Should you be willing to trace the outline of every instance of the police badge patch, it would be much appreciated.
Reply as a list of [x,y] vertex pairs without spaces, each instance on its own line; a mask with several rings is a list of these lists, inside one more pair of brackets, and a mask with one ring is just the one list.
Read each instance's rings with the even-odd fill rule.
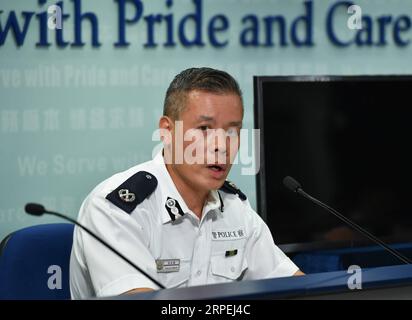
[[184,215],[184,213],[177,200],[176,200],[172,198],[168,197],[165,204],[165,207],[168,213],[172,220],[173,221],[174,221],[178,218]]

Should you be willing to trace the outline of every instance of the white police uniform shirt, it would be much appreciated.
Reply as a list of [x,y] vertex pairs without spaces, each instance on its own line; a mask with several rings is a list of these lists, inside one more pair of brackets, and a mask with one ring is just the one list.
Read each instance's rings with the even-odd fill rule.
[[[251,207],[246,198],[240,190],[226,182],[225,187],[218,191],[211,192],[200,220],[187,206],[175,186],[165,166],[161,151],[154,160],[135,166],[104,181],[95,188],[84,201],[80,209],[79,221],[168,288],[220,283],[234,281],[291,276],[299,269],[274,243],[268,227]],[[76,226],[70,262],[70,286],[73,299],[119,295],[135,288],[158,288],[155,284],[78,227]]]

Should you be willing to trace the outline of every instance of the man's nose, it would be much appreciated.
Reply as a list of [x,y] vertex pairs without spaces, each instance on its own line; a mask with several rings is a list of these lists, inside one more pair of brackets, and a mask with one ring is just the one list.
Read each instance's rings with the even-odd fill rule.
[[211,142],[211,150],[212,150],[216,153],[226,153],[227,149],[226,132],[222,129],[218,129],[214,134],[214,136]]

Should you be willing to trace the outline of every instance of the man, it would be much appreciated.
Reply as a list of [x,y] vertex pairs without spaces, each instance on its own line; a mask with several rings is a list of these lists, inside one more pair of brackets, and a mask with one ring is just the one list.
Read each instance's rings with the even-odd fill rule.
[[[239,138],[243,115],[242,94],[236,81],[228,73],[208,68],[194,68],[183,71],[172,82],[166,94],[163,117],[158,121],[164,147],[154,160],[141,164],[115,175],[98,185],[85,200],[80,208],[79,221],[85,225],[131,260],[167,288],[200,285],[241,280],[288,276],[302,274],[289,258],[275,246],[268,227],[250,206],[246,196],[233,184],[225,181],[239,147]],[[80,298],[110,296],[159,289],[154,283],[88,235],[76,227],[70,265],[70,281],[72,298]]]

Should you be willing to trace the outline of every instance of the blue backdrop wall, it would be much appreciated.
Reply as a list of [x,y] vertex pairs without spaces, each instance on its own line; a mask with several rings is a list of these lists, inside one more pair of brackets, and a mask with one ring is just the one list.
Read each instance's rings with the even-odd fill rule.
[[[0,0],[0,238],[15,230],[29,225],[57,221],[52,218],[35,219],[24,214],[24,203],[31,201],[43,203],[48,207],[76,217],[81,202],[96,184],[114,173],[151,158],[153,149],[159,142],[152,137],[162,110],[164,93],[173,76],[183,69],[194,66],[211,66],[229,71],[238,79],[244,92],[245,110],[245,128],[253,129],[253,75],[386,74],[412,74],[411,52],[412,26],[412,2],[408,0],[382,0],[356,1],[357,10],[348,12],[351,2],[319,0],[309,1],[289,0],[66,0],[58,2],[39,0]],[[254,175],[243,175],[241,169],[251,166],[250,162],[235,167],[230,176],[248,195],[254,207],[256,203]],[[60,21],[58,13],[47,13],[48,8],[55,3],[62,11],[62,29],[53,29],[53,15],[57,17],[54,26]],[[249,156],[253,156],[250,145],[243,142],[242,147]],[[360,12],[363,20],[362,30],[356,28]]]

